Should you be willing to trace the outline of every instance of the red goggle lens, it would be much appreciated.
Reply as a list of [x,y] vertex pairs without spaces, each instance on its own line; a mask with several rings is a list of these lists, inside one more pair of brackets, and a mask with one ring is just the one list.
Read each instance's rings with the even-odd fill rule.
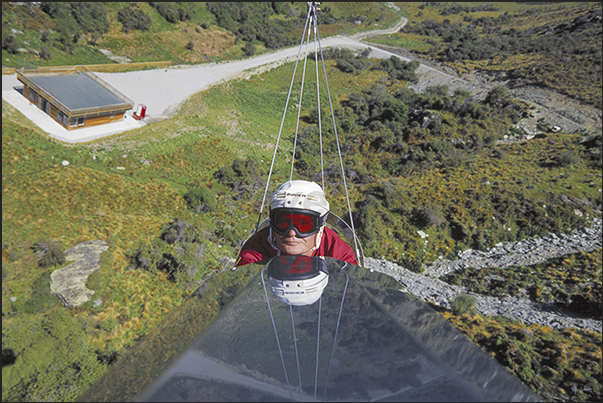
[[279,217],[279,221],[275,225],[276,228],[282,231],[286,231],[290,226],[294,226],[302,233],[314,231],[313,218],[307,215],[295,214],[286,214]]
[[308,236],[318,231],[321,225],[319,216],[301,212],[281,211],[273,211],[271,215],[271,227],[279,234],[284,235],[292,228],[300,235],[306,235]]

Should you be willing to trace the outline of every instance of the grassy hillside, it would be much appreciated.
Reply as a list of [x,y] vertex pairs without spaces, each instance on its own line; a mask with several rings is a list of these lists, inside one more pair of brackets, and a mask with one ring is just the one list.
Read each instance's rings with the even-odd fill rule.
[[[254,227],[294,65],[287,64],[249,79],[233,81],[192,96],[180,109],[178,116],[143,128],[86,144],[68,145],[51,140],[5,101],[2,108],[3,268],[3,401],[72,401],[138,344],[160,330],[164,319],[189,307],[182,302],[209,275],[223,270]],[[601,214],[601,136],[586,136],[581,133],[547,133],[526,142],[501,142],[515,133],[514,125],[531,111],[524,103],[511,99],[502,87],[493,90],[483,102],[471,101],[468,94],[436,86],[419,95],[406,88],[416,66],[333,52],[326,65],[356,225],[366,256],[385,258],[420,272],[422,263],[443,257],[452,258],[464,248],[487,249],[497,243],[584,227]],[[468,312],[441,312],[548,401],[601,401],[601,334],[511,323],[498,318],[479,318]],[[57,243],[62,250],[91,239],[107,239],[111,248],[101,258],[101,269],[89,278],[88,286],[102,302],[68,310],[49,292],[49,273],[65,265],[43,266],[32,248],[37,242]],[[587,285],[591,289],[586,306],[601,305],[601,277],[567,276],[568,271],[589,273],[600,264],[600,250],[586,256],[574,256],[537,269],[553,303],[595,317],[575,303]],[[305,92],[294,176],[301,178],[317,178],[316,97],[309,90]],[[323,111],[326,156],[327,191],[334,212],[341,216],[347,214],[329,112]],[[270,189],[289,177],[296,110],[290,105]],[[516,267],[498,275],[508,275],[519,285],[533,281],[533,274]],[[219,310],[218,289],[202,311],[209,318]],[[151,36],[174,26],[165,19],[143,34]],[[137,3],[149,15],[162,19],[149,4]],[[119,10],[119,3],[107,3],[108,18]],[[467,277],[468,285],[480,290],[480,278]],[[215,24],[211,16],[198,9],[197,17]],[[344,10],[333,3],[333,17]],[[213,25],[206,29],[231,35]],[[439,8],[424,7],[421,12],[436,12]],[[427,243],[416,232],[430,234]],[[507,289],[488,292],[515,292]]]
[[[279,47],[297,44],[300,40],[307,13],[305,2],[277,3],[263,2],[239,3],[199,2],[183,3],[165,2],[161,3],[141,2],[75,3],[45,3],[40,7],[13,6],[3,2],[2,45],[2,65],[8,67],[27,67],[115,63],[98,51],[104,49],[135,62],[161,61],[170,60],[174,64],[200,63],[235,59],[259,54]],[[393,25],[397,16],[391,9],[378,2],[344,3],[334,2],[322,7],[321,16],[324,27],[321,33],[323,37]]]

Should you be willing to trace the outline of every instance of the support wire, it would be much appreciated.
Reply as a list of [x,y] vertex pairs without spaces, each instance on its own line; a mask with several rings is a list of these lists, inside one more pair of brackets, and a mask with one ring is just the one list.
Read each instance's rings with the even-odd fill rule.
[[262,212],[264,207],[269,186],[270,180],[274,165],[280,139],[287,110],[288,106],[298,64],[303,42],[305,37],[306,28],[307,28],[310,16],[309,12],[305,24],[304,29],[298,52],[295,66],[291,81],[283,114],[275,147],[267,181],[265,190],[261,206],[259,212],[255,230],[257,231],[260,223],[261,219]]
[[318,24],[316,10],[316,4],[313,2],[309,2],[308,14],[306,20],[289,89],[285,106],[270,168],[262,202],[258,215],[255,231],[257,232],[261,221],[262,212],[264,208],[275,161],[290,98],[304,40],[306,40],[306,51],[304,55],[304,66],[303,70],[298,109],[297,118],[291,163],[291,170],[289,180],[292,180],[293,174],[301,108],[306,66],[307,66],[307,59],[308,47],[311,31],[314,31],[314,37],[316,69],[316,82],[318,106],[318,117],[322,184],[323,191],[325,189],[324,168],[320,96],[319,86],[317,44],[320,55],[327,93],[339,159],[342,181],[344,186],[349,217],[352,232],[354,235],[354,247],[357,260],[361,262],[361,256],[357,239],[355,235],[355,230],[345,172],[335,117],[326,70],[325,62],[318,30]]

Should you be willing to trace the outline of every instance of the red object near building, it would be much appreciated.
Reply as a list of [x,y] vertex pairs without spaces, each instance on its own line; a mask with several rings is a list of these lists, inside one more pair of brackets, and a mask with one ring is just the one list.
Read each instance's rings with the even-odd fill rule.
[[134,119],[140,120],[144,118],[146,114],[146,105],[140,104],[139,104],[136,111],[133,114]]

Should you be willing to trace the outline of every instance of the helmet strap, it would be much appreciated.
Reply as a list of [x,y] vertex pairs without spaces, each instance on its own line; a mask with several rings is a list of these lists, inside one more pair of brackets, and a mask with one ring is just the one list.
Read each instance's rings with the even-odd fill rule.
[[269,244],[277,251],[277,256],[280,256],[281,254],[279,249],[277,245],[276,244],[275,237],[273,236],[272,229],[273,228],[269,227],[269,231],[268,240]]
[[315,245],[310,251],[312,251],[312,252],[316,250],[320,247],[321,242],[324,231],[324,225],[323,225],[317,234],[316,238]]

